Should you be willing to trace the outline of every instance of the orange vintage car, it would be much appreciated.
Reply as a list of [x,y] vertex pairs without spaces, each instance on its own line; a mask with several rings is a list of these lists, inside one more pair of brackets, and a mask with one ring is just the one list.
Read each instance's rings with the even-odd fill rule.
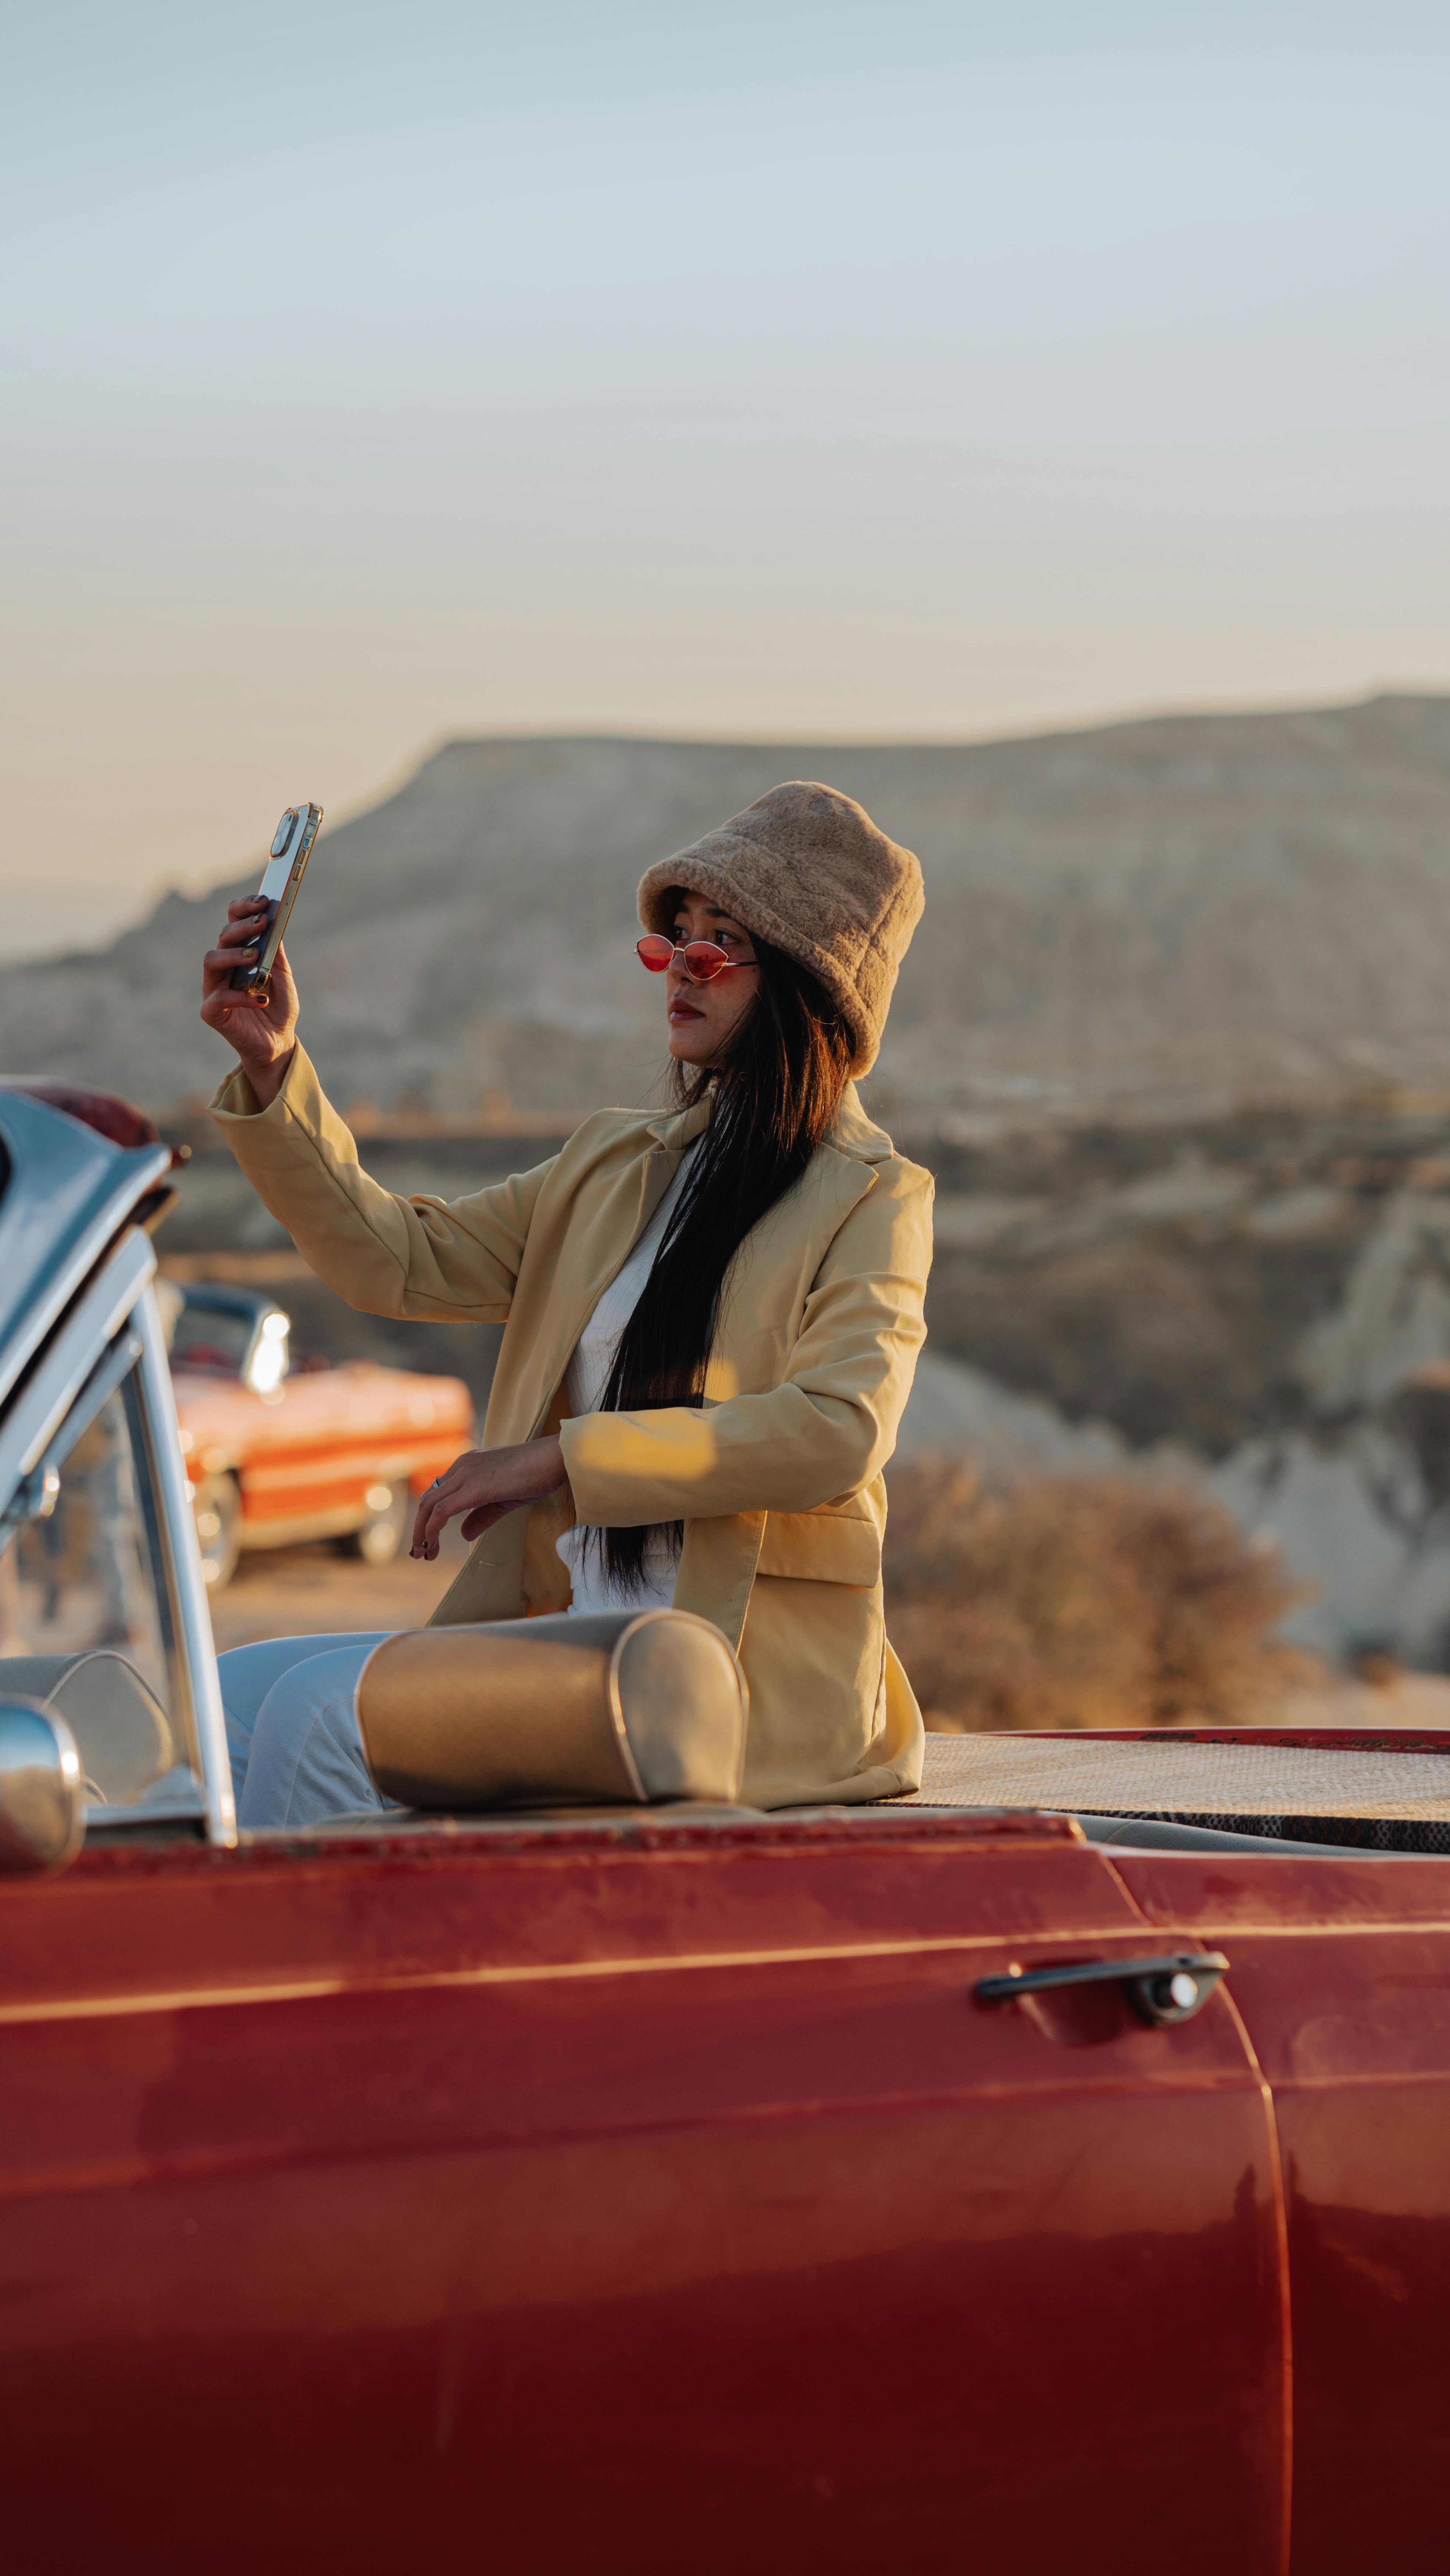
[[265,1294],[241,1288],[203,1283],[185,1288],[171,1339],[172,1380],[205,1578],[214,1591],[229,1582],[241,1550],[332,1538],[374,1566],[389,1562],[407,1540],[414,1496],[476,1440],[473,1399],[465,1383],[358,1361],[332,1367],[314,1362],[294,1374],[289,1367],[290,1317]]

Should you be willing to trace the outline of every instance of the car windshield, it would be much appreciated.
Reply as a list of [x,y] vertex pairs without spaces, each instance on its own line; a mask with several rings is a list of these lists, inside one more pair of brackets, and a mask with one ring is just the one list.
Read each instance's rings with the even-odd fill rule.
[[159,1507],[137,1366],[135,1342],[124,1334],[105,1357],[50,1446],[47,1476],[0,1527],[0,1692],[40,1698],[68,1722],[76,1739],[92,1805],[126,1808],[193,1802],[200,1768],[178,1654]]

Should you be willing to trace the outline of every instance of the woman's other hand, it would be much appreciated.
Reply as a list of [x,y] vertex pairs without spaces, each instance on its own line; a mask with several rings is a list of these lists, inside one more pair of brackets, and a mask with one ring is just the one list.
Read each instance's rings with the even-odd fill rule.
[[462,1536],[472,1542],[508,1512],[557,1489],[567,1479],[560,1439],[551,1436],[508,1447],[466,1452],[420,1497],[410,1554],[431,1561],[437,1557],[441,1535],[451,1519],[463,1513]]
[[259,946],[270,917],[270,906],[260,895],[234,899],[215,947],[204,956],[201,1019],[232,1044],[263,1109],[275,1098],[295,1052],[299,1002],[284,949],[279,950],[265,994],[232,988],[231,977],[249,949]]

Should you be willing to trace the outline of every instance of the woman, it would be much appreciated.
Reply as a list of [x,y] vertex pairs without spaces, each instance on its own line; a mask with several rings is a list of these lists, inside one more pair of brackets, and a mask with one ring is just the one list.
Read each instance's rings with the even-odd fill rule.
[[[432,1559],[450,1519],[475,1546],[433,1622],[479,1622],[548,1611],[673,1602],[716,1623],[739,1654],[752,1696],[743,1799],[759,1807],[889,1797],[919,1785],[923,1728],[910,1688],[885,1639],[881,1590],[882,1482],[922,1341],[932,1185],[863,1115],[852,1080],[874,1062],[896,974],[922,907],[921,868],[848,798],[820,784],[780,786],[688,850],[648,869],[639,889],[642,963],[663,975],[676,1112],[598,1112],[551,1162],[455,1203],[393,1197],[366,1176],[296,1037],[298,997],[282,959],[265,1002],[232,990],[230,975],[259,927],[256,898],[236,902],[205,967],[203,1014],[241,1059],[210,1107],[241,1167],[317,1273],[357,1309],[396,1316],[505,1324],[482,1449],[466,1453],[419,1501],[412,1553]],[[381,1803],[363,1764],[352,1702],[371,1634],[244,1647],[220,1658],[243,1824],[282,1824]]]

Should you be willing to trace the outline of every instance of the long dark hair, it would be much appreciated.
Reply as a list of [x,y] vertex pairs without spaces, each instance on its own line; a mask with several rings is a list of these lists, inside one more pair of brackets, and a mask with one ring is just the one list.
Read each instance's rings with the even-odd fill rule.
[[[812,975],[783,953],[755,940],[754,949],[760,972],[756,998],[737,1028],[726,1061],[712,1068],[671,1067],[676,1104],[687,1110],[713,1092],[708,1125],[691,1156],[688,1177],[636,1307],[622,1334],[601,1401],[601,1409],[629,1411],[700,1402],[731,1263],[748,1235],[801,1177],[826,1133],[849,1074],[854,1048],[849,1026]],[[625,1594],[642,1587],[646,1546],[658,1533],[678,1555],[684,1526],[678,1522],[659,1526],[610,1528],[601,1533],[607,1573]]]

